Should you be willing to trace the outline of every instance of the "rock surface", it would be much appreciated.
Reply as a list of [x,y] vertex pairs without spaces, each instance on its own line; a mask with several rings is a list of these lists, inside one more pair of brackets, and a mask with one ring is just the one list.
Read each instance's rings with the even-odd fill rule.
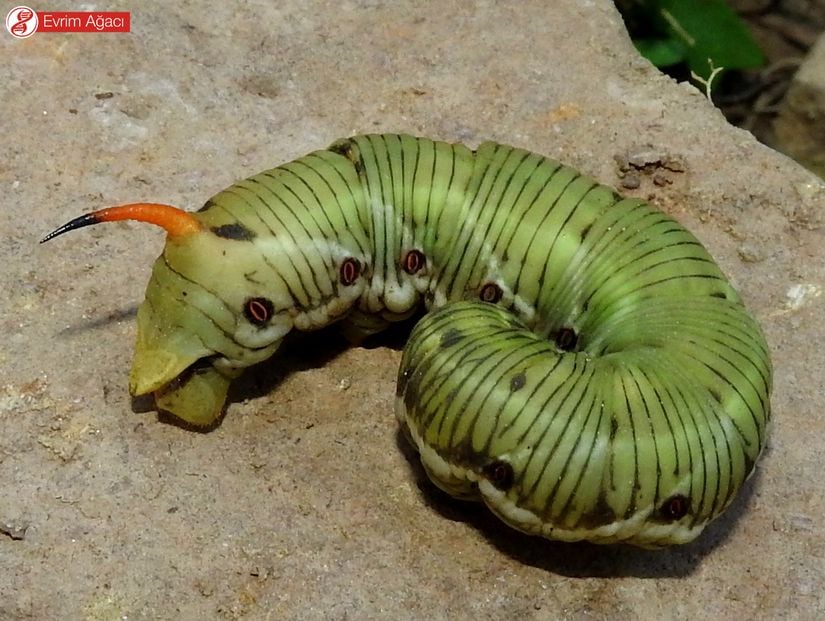
[[[22,41],[0,35],[0,184],[2,188],[0,406],[0,619],[455,619],[822,618],[825,613],[825,487],[823,481],[825,273],[822,225],[825,188],[813,175],[728,124],[697,90],[664,77],[636,54],[609,0],[506,3],[337,1],[213,3],[194,0],[182,3],[111,3],[133,12],[131,35],[39,34]],[[372,131],[401,131],[475,144],[489,138],[557,157],[625,191],[649,199],[690,227],[710,249],[764,326],[775,364],[774,425],[768,452],[733,508],[692,545],[664,551],[554,544],[507,530],[481,507],[460,504],[433,492],[397,432],[392,410],[397,348],[347,349],[334,334],[321,333],[251,375],[238,388],[223,424],[208,435],[184,431],[129,400],[126,388],[137,307],[163,234],[135,223],[96,227],[38,246],[40,236],[83,211],[133,200],[167,201],[193,210],[230,182],[327,144],[337,137]],[[54,1],[49,9],[78,10],[78,4]]]
[[815,46],[811,49],[795,75],[781,106],[779,115],[775,122],[775,128],[778,148],[825,178],[825,35],[821,35]]

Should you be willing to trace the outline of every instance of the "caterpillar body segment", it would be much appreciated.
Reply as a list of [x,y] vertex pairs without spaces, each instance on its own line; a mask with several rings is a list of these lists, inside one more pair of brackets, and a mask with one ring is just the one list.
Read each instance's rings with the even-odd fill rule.
[[[643,346],[605,355],[584,345],[573,353],[525,329],[513,315],[499,307],[477,302],[452,303],[426,316],[414,329],[399,372],[396,414],[419,453],[428,476],[443,490],[460,497],[481,497],[504,521],[523,531],[563,540],[587,539],[600,543],[628,542],[649,547],[688,542],[697,536],[709,519],[725,509],[754,464],[736,419],[726,417],[706,388],[679,369],[684,360],[670,361],[666,349]],[[744,324],[740,334],[753,325]]]
[[457,498],[479,498],[514,528],[555,539],[629,543],[653,547],[688,542],[728,506],[752,471],[766,440],[772,371],[764,336],[733,288],[696,238],[671,218],[640,200],[625,198],[556,161],[512,147],[486,142],[477,149],[402,135],[357,136],[239,182],[213,197],[195,214],[156,205],[123,206],[79,217],[50,236],[101,221],[136,218],[163,226],[169,233],[138,314],[138,336],[130,383],[132,394],[154,393],[159,407],[196,426],[212,425],[222,411],[230,382],[246,367],[270,357],[290,330],[311,330],[336,322],[356,341],[414,313],[422,304],[431,312],[413,329],[399,372],[396,414],[432,481]]

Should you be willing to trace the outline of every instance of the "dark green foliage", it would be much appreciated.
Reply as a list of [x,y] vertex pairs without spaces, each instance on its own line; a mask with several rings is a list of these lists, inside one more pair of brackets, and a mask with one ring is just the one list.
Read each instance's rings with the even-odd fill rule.
[[641,54],[658,67],[673,67],[683,64],[702,79],[707,80],[715,67],[726,70],[755,68],[764,64],[764,56],[743,22],[723,0],[616,0],[617,6],[622,13],[634,43]]

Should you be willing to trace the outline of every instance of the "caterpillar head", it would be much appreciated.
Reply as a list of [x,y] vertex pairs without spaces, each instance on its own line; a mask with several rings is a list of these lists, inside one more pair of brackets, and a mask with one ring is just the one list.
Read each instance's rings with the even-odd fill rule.
[[[270,357],[292,326],[292,298],[280,280],[261,276],[260,250],[239,223],[218,222],[221,215],[213,212],[189,213],[171,206],[141,203],[104,209],[75,219],[48,235],[43,242],[71,230],[107,221],[136,220],[159,225],[167,231],[167,242],[161,255],[154,264],[152,275],[137,315],[137,339],[129,386],[133,396],[153,394],[158,407],[195,426],[207,426],[217,420],[223,410],[230,382],[244,368]],[[258,244],[275,243],[270,240],[254,240]]]

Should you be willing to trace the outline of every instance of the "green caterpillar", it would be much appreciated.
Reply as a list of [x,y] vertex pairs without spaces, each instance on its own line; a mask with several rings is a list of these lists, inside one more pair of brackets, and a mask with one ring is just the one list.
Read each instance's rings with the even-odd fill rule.
[[728,506],[751,472],[766,441],[771,383],[769,353],[761,330],[701,243],[674,220],[640,200],[626,198],[557,162],[523,150],[488,142],[477,149],[402,135],[357,136],[239,182],[214,196],[196,214],[157,204],[135,204],[101,210],[73,220],[43,239],[98,222],[131,219],[159,224],[169,233],[138,313],[138,336],[129,389],[133,395],[154,393],[157,406],[196,426],[213,425],[223,410],[229,383],[245,368],[270,357],[290,330],[313,330],[338,321],[353,340],[364,337],[414,313],[423,303],[431,312],[413,329],[399,372],[396,414],[434,484],[459,498],[481,498],[501,519],[519,530],[552,538],[655,547],[691,541]]

